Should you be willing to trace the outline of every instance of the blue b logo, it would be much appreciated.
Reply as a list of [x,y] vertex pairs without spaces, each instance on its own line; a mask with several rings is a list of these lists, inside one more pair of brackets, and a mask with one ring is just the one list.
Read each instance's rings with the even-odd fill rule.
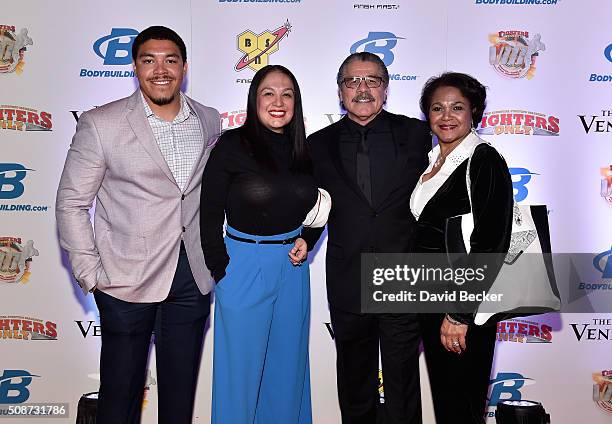
[[612,248],[609,250],[601,253],[594,258],[593,264],[596,269],[602,273],[602,279],[612,279]]
[[14,199],[20,197],[24,192],[24,186],[21,181],[25,178],[27,171],[31,171],[31,169],[25,168],[23,165],[14,163],[0,163],[0,199]]
[[[103,65],[128,65],[132,63],[132,59],[131,50],[134,39],[138,35],[138,31],[128,28],[113,28],[110,35],[105,36],[95,41],[93,48],[94,52],[101,58],[104,59]],[[101,50],[105,47],[104,52]]]
[[523,398],[520,390],[526,383],[529,384],[534,382],[532,379],[526,378],[517,373],[498,373],[496,378],[490,381],[491,387],[491,396],[489,400],[489,407],[495,407],[501,401],[511,400],[512,401],[519,401]]
[[22,370],[5,370],[3,374],[0,377],[0,404],[16,404],[26,402],[30,395],[30,392],[27,387],[32,381],[32,377],[41,377],[39,376],[30,374],[29,372]]
[[612,62],[612,43],[605,48],[604,53],[605,58],[609,61]]
[[[394,55],[392,50],[396,45],[398,40],[404,38],[400,37],[396,37],[395,34],[388,32],[369,32],[368,37],[358,41],[351,46],[350,51],[351,53],[355,53],[361,51],[377,54],[382,60],[386,66],[390,66],[394,60]],[[378,42],[385,43],[379,45]]]
[[540,175],[532,172],[525,168],[509,168],[511,176],[520,176],[520,178],[517,182],[513,179],[512,183],[515,193],[514,197],[516,202],[521,202],[526,198],[528,194],[528,190],[526,184],[530,182],[532,175]]

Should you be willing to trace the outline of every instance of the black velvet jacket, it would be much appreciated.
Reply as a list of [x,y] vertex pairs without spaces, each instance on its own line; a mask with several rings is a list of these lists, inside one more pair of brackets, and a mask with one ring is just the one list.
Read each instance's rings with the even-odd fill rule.
[[[501,260],[509,248],[512,225],[513,193],[511,178],[505,161],[495,149],[486,143],[476,147],[472,157],[470,175],[474,229],[470,238],[470,258],[464,258],[463,261],[471,261],[478,253],[500,253]],[[424,207],[418,219],[413,251],[421,253],[447,253],[446,240],[446,227],[448,218],[470,212],[470,205],[466,185],[466,169],[468,161],[466,158],[453,172]],[[473,322],[473,312],[463,314],[450,314],[454,318],[467,323]],[[487,284],[491,285],[497,272],[489,267]]]

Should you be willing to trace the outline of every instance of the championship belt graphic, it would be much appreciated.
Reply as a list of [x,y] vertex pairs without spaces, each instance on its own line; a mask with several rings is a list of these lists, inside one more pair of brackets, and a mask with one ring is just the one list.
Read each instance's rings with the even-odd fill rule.
[[601,174],[602,178],[601,182],[600,193],[601,197],[611,205],[612,205],[612,165],[608,166],[610,167],[605,167],[601,168]]
[[593,401],[597,404],[599,408],[608,413],[612,414],[612,371],[604,371],[599,373],[593,373],[592,376],[594,382],[593,387]]
[[22,246],[20,238],[8,237],[0,237],[0,282],[7,283],[27,282],[30,273],[29,270],[33,255],[38,257],[39,253],[34,247],[34,242],[30,239]]
[[489,49],[489,62],[500,75],[511,78],[521,78],[526,77],[530,80],[535,74],[535,62],[539,52],[545,50],[545,44],[541,42],[541,37],[540,33],[530,38],[529,32],[523,31],[500,31],[496,34],[492,34],[488,37],[492,45]]
[[15,72],[18,74],[22,73],[24,62],[24,55],[28,45],[33,45],[33,41],[28,35],[28,28],[22,28],[18,32],[14,26],[6,25],[0,25],[0,73],[8,73]]

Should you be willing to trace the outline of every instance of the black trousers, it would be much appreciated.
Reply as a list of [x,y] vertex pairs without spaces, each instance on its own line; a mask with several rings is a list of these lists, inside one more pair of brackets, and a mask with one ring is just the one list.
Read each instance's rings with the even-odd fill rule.
[[[381,421],[387,424],[418,424],[422,423],[419,378],[419,328],[416,314],[356,314],[329,307],[337,352],[337,380],[339,401],[343,424],[374,424]],[[384,394],[385,401],[384,406],[380,406],[378,389],[379,347],[382,363]]]
[[102,346],[100,360],[101,383],[99,393],[97,416],[97,424],[135,424],[140,423],[145,382],[145,376],[151,336],[154,331],[157,370],[158,410],[158,423],[163,424],[187,424],[192,422],[193,404],[201,354],[205,323],[210,311],[210,295],[202,295],[197,287],[190,268],[186,254],[182,250],[168,297],[161,302],[149,303],[133,303],[120,300],[98,290],[93,293],[100,313]]
[[444,314],[419,314],[419,322],[421,326],[424,348],[437,424],[482,424],[486,421],[484,417],[489,383],[494,353],[496,334],[496,326],[483,327],[471,324],[466,335],[466,350],[459,355],[445,350],[440,341],[440,329]]

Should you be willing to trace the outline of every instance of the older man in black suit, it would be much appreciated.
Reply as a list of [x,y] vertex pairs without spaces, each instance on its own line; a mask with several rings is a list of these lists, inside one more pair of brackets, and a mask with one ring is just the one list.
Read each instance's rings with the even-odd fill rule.
[[[339,401],[344,424],[376,424],[378,410],[382,409],[385,424],[421,423],[418,363],[419,330],[416,314],[361,314],[360,281],[360,267],[361,253],[378,252],[406,252],[409,248],[415,223],[409,205],[410,196],[419,177],[427,165],[427,153],[431,147],[431,139],[427,125],[416,119],[390,113],[382,109],[386,100],[389,80],[388,71],[379,56],[366,52],[351,54],[341,65],[337,78],[341,100],[348,114],[343,119],[311,135],[308,139],[319,185],[330,193],[334,203],[329,217],[326,265],[327,292],[337,351],[337,377]],[[384,376],[385,406],[379,409],[378,380],[379,346]],[[322,232],[309,229],[307,245],[312,247]]]

